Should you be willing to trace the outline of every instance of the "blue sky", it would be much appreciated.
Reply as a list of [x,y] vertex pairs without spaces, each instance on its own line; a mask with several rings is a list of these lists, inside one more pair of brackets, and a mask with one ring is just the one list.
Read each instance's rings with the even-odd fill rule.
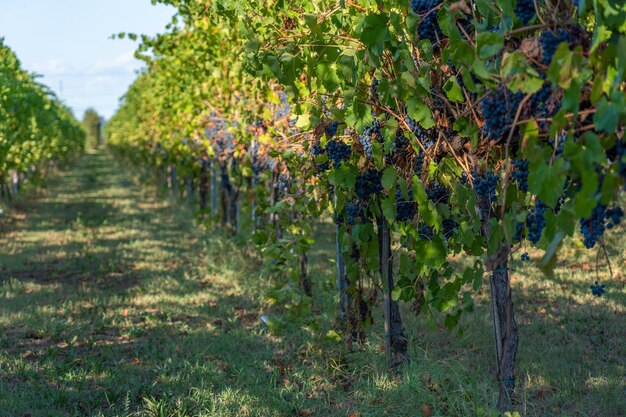
[[154,7],[149,0],[0,0],[0,37],[5,37],[5,43],[16,52],[25,69],[43,75],[40,80],[54,90],[80,119],[86,108],[93,107],[101,114],[108,118],[115,112],[119,99],[136,76],[136,72],[141,66],[141,62],[134,59],[133,54],[137,44],[129,39],[109,39],[113,33],[130,32],[151,35],[162,32],[174,13],[174,9],[160,5]]

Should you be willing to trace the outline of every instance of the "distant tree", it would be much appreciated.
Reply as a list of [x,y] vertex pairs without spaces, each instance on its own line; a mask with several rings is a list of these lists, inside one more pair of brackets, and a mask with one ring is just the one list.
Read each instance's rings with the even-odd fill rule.
[[101,143],[101,133],[103,121],[102,117],[92,108],[89,108],[85,111],[82,122],[87,133],[87,146],[91,148],[98,147]]

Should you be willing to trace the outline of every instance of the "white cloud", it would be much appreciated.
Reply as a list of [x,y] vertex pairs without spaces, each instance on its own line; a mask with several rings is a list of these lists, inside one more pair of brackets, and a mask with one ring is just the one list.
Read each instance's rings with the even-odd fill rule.
[[62,60],[55,58],[53,58],[43,63],[36,63],[34,66],[34,71],[39,73],[43,73],[47,75],[62,74],[67,72],[68,68]]
[[93,74],[97,73],[98,74],[116,72],[132,73],[141,65],[139,61],[135,59],[133,50],[129,50],[112,59],[97,62],[87,71]]

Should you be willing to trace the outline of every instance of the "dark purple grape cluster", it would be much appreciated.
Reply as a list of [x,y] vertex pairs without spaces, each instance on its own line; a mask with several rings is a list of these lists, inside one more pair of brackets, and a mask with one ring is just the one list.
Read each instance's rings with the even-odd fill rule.
[[586,248],[593,248],[597,242],[602,236],[605,230],[606,206],[601,204],[597,204],[589,218],[583,219],[580,220],[580,228],[583,235],[583,242]]
[[525,25],[535,17],[536,13],[534,4],[534,0],[517,0],[516,5],[514,10],[515,14],[521,22]]
[[595,283],[590,286],[591,291],[594,296],[598,296],[598,297],[602,296],[603,293],[605,293],[605,285],[603,284],[599,284],[598,280],[597,282],[596,280]]
[[554,137],[550,137],[549,139],[549,143],[552,149],[556,148],[555,155],[557,156],[561,156],[563,152],[566,140],[567,140],[567,134],[565,133],[561,133],[556,136],[556,138]]
[[410,141],[406,137],[402,129],[398,128],[395,137],[392,149],[392,153],[399,156],[403,156],[407,154],[409,150],[410,146]]
[[550,208],[544,203],[538,199],[535,200],[534,208],[530,212],[527,217],[526,221],[526,225],[528,230],[528,240],[534,244],[538,243],[541,237],[543,230],[546,225],[545,212]]
[[332,138],[336,135],[338,128],[339,123],[336,121],[334,121],[327,126],[326,125],[325,132],[328,139]]
[[524,261],[529,261],[530,259],[530,257],[528,253],[526,252],[521,255],[521,260]]
[[350,157],[352,153],[350,146],[341,141],[336,140],[332,140],[327,143],[326,149],[328,156],[329,160],[333,162],[333,166],[337,169],[343,161],[347,161]]
[[278,180],[274,183],[274,187],[280,191],[284,193],[288,192],[291,184],[291,181],[286,174],[280,174]]
[[427,192],[428,199],[435,203],[448,203],[450,195],[448,190],[438,181],[434,181],[430,183],[426,189],[426,194]]
[[357,177],[355,187],[355,191],[358,197],[366,201],[372,194],[377,194],[383,192],[382,182],[381,184],[382,175],[380,172],[372,168],[362,173]]
[[514,160],[513,163],[513,170],[511,176],[514,182],[518,185],[519,189],[523,192],[528,192],[528,172],[529,162],[526,160]]
[[405,221],[411,221],[415,217],[417,210],[417,204],[414,200],[412,190],[408,189],[408,198],[405,198],[400,188],[396,188],[396,220],[404,222]]
[[493,91],[486,95],[481,104],[481,109],[485,122],[483,130],[488,138],[498,142],[507,137],[510,129],[514,121],[517,110],[524,96],[522,92],[513,93],[505,86],[501,86],[497,91]]
[[380,82],[378,79],[374,77],[370,85],[370,96],[372,100],[377,101],[378,101],[379,98],[377,90]]
[[[443,220],[442,225],[442,229],[443,235],[445,239],[450,239],[458,228],[458,222],[452,218],[448,218]],[[425,224],[423,224],[418,228],[418,232],[420,239],[424,239],[431,240],[435,233],[434,228],[430,227]]]
[[[549,102],[552,95],[552,87],[550,81],[545,81],[542,87],[535,93],[531,97],[529,103],[529,111],[531,116],[538,118],[546,118],[554,116],[558,111],[560,104],[554,103],[551,107]],[[549,121],[540,121],[539,125],[542,131],[548,131],[550,126]],[[545,74],[540,72],[541,78],[545,79]]]
[[448,218],[443,220],[442,224],[444,237],[447,239],[450,239],[458,228],[459,225],[457,221],[452,218]]
[[373,151],[372,140],[375,139],[379,142],[381,142],[383,138],[380,132],[380,121],[377,119],[375,119],[372,124],[366,126],[363,133],[359,136],[359,140],[364,150],[366,156],[371,159],[373,156]]
[[360,201],[355,201],[350,204],[346,206],[347,225],[353,225],[367,222],[367,204]]
[[434,235],[434,228],[430,227],[425,224],[421,224],[418,229],[418,234],[420,239],[429,240],[431,240]]
[[473,173],[474,181],[474,189],[478,196],[480,200],[489,206],[496,201],[496,191],[498,183],[498,177],[491,172],[487,172],[484,174],[480,175],[476,173]]
[[605,217],[607,221],[606,228],[611,229],[620,224],[625,212],[623,210],[620,206],[615,206],[606,210]]
[[563,42],[568,42],[568,43],[572,40],[569,32],[564,29],[560,28],[555,31],[542,31],[540,39],[541,44],[542,48],[543,58],[543,64],[549,65],[551,62],[554,54],[558,48],[559,44]]
[[[311,153],[313,157],[314,161],[317,156],[321,155],[326,154],[326,149],[325,149],[318,143],[314,143],[311,148]],[[325,171],[329,169],[330,167],[330,163],[328,160],[322,163],[315,162],[315,167],[317,172],[320,173]]]
[[432,44],[436,44],[443,36],[441,29],[438,24],[437,19],[437,12],[436,8],[442,3],[442,0],[411,0],[411,5],[413,12],[420,16],[421,18],[417,29],[420,39],[429,39]]

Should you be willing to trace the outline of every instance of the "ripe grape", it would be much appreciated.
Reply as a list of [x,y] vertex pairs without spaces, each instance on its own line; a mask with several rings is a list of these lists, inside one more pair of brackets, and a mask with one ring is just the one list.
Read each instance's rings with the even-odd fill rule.
[[543,55],[543,64],[549,65],[551,62],[554,54],[558,48],[559,44],[563,42],[568,42],[568,43],[572,40],[570,34],[564,29],[561,28],[553,32],[551,31],[542,31],[540,39]]
[[335,136],[337,132],[339,123],[337,121],[333,121],[332,123],[328,125],[325,129],[325,131],[327,138],[331,138]]
[[[314,161],[317,156],[321,155],[326,154],[326,149],[325,149],[318,143],[314,143],[311,148],[311,151]],[[324,161],[326,162],[320,163],[315,162],[315,167],[318,173],[324,172],[330,168],[330,164],[329,161]]]
[[383,175],[375,169],[372,168],[360,174],[357,178],[355,186],[355,191],[358,197],[362,199],[367,200],[371,194],[377,194],[383,191],[381,180]]
[[589,218],[583,219],[580,220],[580,228],[584,238],[583,242],[586,248],[590,248],[594,247],[596,243],[602,236],[605,230],[606,206],[601,204],[597,204]]
[[342,164],[340,163],[349,159],[352,153],[350,146],[341,141],[336,140],[332,140],[327,143],[326,148],[329,160],[333,161],[333,165],[336,169]]
[[624,212],[622,208],[618,206],[616,206],[606,210],[605,217],[607,221],[607,226],[606,224],[607,229],[611,229],[620,224],[622,219],[624,215]]
[[360,201],[356,201],[346,206],[347,222],[348,225],[353,225],[367,222],[367,204]]
[[513,165],[514,169],[511,175],[512,178],[522,192],[528,192],[528,170],[529,162],[526,160],[517,160],[513,161]]
[[455,230],[457,230],[458,226],[459,226],[457,221],[451,218],[447,218],[449,219],[444,219],[442,223],[444,236],[447,240],[453,236]]
[[449,193],[447,189],[443,185],[437,181],[432,181],[428,186],[426,190],[427,195],[430,200],[435,203],[447,203],[449,199]]
[[474,189],[479,197],[487,206],[491,206],[491,202],[492,203],[496,201],[496,191],[498,182],[498,178],[492,172],[488,172],[480,176],[479,174],[473,173],[474,181]]
[[436,44],[438,40],[442,38],[443,34],[437,22],[437,12],[436,8],[443,2],[440,0],[411,0],[411,6],[413,11],[421,17],[418,27],[418,34],[421,39],[429,39],[432,44]]
[[373,156],[373,152],[372,139],[376,139],[377,141],[381,142],[383,138],[380,132],[380,122],[377,118],[371,125],[366,126],[363,133],[359,136],[359,140],[363,147],[366,156],[371,159]]
[[509,131],[514,121],[517,110],[524,96],[522,92],[512,93],[506,86],[502,86],[496,91],[491,92],[481,101],[481,109],[485,122],[483,129],[487,137],[497,142],[508,136]]
[[605,294],[605,286],[604,284],[600,285],[598,281],[594,281],[596,282],[590,286],[591,291],[592,289],[592,295],[600,297],[604,292]]
[[396,219],[399,221],[411,221],[415,216],[417,209],[417,205],[413,198],[412,190],[408,189],[408,199],[405,199],[399,187],[396,190]]
[[534,4],[534,0],[517,0],[517,2],[514,10],[515,14],[524,25],[525,25],[531,20],[535,17],[536,13]]
[[528,238],[533,244],[537,244],[541,237],[543,230],[546,226],[545,211],[548,210],[548,206],[540,200],[536,198],[534,207],[528,215],[526,221],[528,232]]
[[524,261],[529,261],[530,259],[530,257],[528,253],[526,252],[521,255],[521,260]]

